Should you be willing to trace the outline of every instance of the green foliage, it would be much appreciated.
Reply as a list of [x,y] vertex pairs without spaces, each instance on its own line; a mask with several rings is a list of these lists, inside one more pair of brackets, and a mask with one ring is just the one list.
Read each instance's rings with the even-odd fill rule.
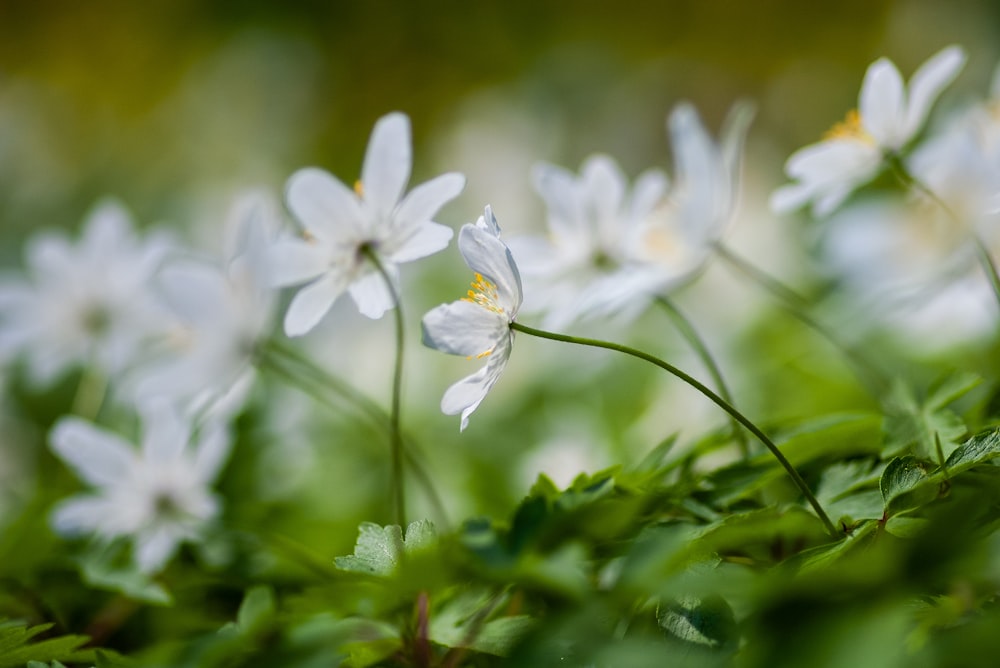
[[86,636],[74,635],[55,636],[38,639],[52,628],[53,624],[46,624],[31,626],[15,621],[2,621],[0,625],[0,668],[11,668],[29,663],[36,667],[46,665],[46,662],[54,662],[55,667],[61,665],[58,661],[93,661],[93,653],[89,651],[81,651],[80,647],[89,640]]

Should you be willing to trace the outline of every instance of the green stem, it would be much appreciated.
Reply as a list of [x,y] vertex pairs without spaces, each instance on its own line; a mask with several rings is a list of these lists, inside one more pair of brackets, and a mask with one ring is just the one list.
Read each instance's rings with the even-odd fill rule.
[[[703,339],[698,333],[690,319],[682,312],[672,300],[665,296],[658,296],[655,301],[664,308],[674,325],[700,358],[714,382],[719,394],[726,402],[735,405],[732,395],[718,365]],[[737,440],[743,459],[748,459],[750,454],[749,444],[745,433],[735,419],[731,417],[734,427],[734,435]]]
[[[910,172],[898,157],[890,160],[890,167],[904,187],[911,188],[925,195],[944,211],[950,220],[960,227],[966,227],[954,210],[928,186]],[[997,266],[983,240],[975,229],[969,229],[969,233],[976,251],[977,257],[991,284],[995,297],[1000,306],[1000,276]]]
[[99,414],[104,401],[108,386],[107,376],[96,369],[92,363],[83,368],[70,411],[71,413],[90,420],[95,420]]
[[858,379],[873,396],[880,397],[889,386],[889,382],[873,363],[859,351],[845,343],[829,329],[806,311],[810,305],[807,299],[780,281],[733,252],[720,242],[716,242],[714,246],[716,253],[731,266],[755,282],[777,299],[789,314],[820,335],[841,352]]
[[706,386],[691,376],[663,360],[640,350],[616,343],[593,339],[559,334],[533,328],[513,321],[510,326],[513,330],[541,338],[616,351],[644,360],[668,372],[691,386],[722,409],[752,433],[771,453],[786,471],[823,523],[830,534],[838,540],[841,536],[803,479],[771,439],[751,421],[733,406]]
[[405,529],[405,487],[403,473],[403,442],[401,430],[401,393],[405,335],[401,299],[392,280],[374,249],[366,244],[361,251],[371,261],[382,278],[394,302],[396,342],[396,353],[390,414],[390,423],[392,487],[394,494],[396,523]]
[[[391,435],[390,416],[377,404],[340,379],[325,372],[308,359],[277,341],[272,340],[262,347],[257,362],[259,367],[273,373],[282,380],[303,392],[320,403],[342,411],[343,407],[336,404],[322,391],[331,391],[339,398],[348,402],[363,413],[371,425],[380,430],[384,429]],[[406,437],[405,459],[418,482],[424,489],[441,525],[446,527],[450,524],[445,506],[429,474],[421,461],[421,450],[412,438]],[[293,369],[287,368],[287,364],[296,365]]]

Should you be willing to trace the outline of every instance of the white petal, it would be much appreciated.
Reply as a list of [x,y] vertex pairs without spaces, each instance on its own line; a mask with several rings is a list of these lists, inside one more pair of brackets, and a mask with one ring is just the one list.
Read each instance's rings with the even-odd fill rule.
[[179,546],[182,536],[177,528],[169,526],[158,526],[142,532],[136,539],[134,549],[134,558],[139,569],[144,573],[155,573],[161,570],[174,554]]
[[473,271],[481,274],[496,285],[499,294],[500,304],[508,313],[508,317],[513,318],[521,304],[522,296],[521,282],[517,267],[509,250],[501,240],[482,227],[466,224],[460,229],[458,246],[467,264]]
[[[649,215],[665,195],[669,182],[665,173],[658,169],[650,169],[639,175],[634,183],[629,214],[633,221],[640,222]],[[520,263],[520,259],[515,253],[515,257]]]
[[159,275],[159,282],[169,306],[187,323],[208,324],[223,317],[229,299],[227,289],[227,278],[220,268],[207,264],[186,260],[172,263],[163,268]]
[[289,209],[308,231],[322,241],[333,242],[363,239],[367,232],[361,205],[355,193],[330,174],[318,168],[304,168],[294,173],[289,179],[286,186],[286,198]]
[[553,261],[558,253],[557,249],[548,239],[543,237],[526,236],[510,239],[507,245],[518,268],[525,276],[532,275],[545,275],[551,273],[554,267]]
[[121,203],[111,197],[98,202],[87,216],[81,241],[81,250],[91,257],[99,257],[121,252],[125,250],[122,246],[130,246],[133,239],[133,227],[131,216]]
[[54,509],[51,520],[53,528],[59,534],[69,536],[95,532],[99,532],[105,524],[108,517],[114,514],[115,510],[113,503],[105,498],[94,496],[77,496],[62,502]]
[[428,256],[446,248],[455,232],[449,227],[433,222],[426,222],[417,225],[411,230],[406,238],[399,241],[396,249],[388,256],[393,263],[404,263]]
[[284,331],[290,337],[300,336],[305,334],[315,327],[346,288],[346,277],[340,273],[329,272],[314,282],[300,289],[290,304],[284,320]]
[[798,209],[808,202],[812,196],[812,189],[803,183],[794,183],[779,187],[772,193],[769,199],[769,207],[774,213],[779,214],[787,213]]
[[457,382],[447,389],[441,401],[441,409],[444,414],[449,415],[461,413],[461,421],[460,430],[464,431],[468,424],[469,417],[478,407],[482,401],[499,379],[505,367],[510,355],[510,346],[508,341],[490,356],[488,363],[477,372]]
[[572,238],[582,232],[585,218],[580,187],[575,176],[563,168],[545,163],[539,163],[532,168],[532,180],[536,191],[546,203],[549,227],[556,238]]
[[[363,275],[350,284],[349,289],[351,295],[361,314],[373,319],[380,319],[386,311],[393,309],[396,305],[392,294],[380,273],[373,271]],[[398,294],[398,273],[393,265],[385,265],[385,268],[390,277]]]
[[867,70],[859,97],[859,110],[864,128],[875,140],[879,146],[895,149],[907,140],[903,133],[905,94],[903,80],[896,66],[886,58],[879,58]]
[[91,485],[102,486],[111,485],[129,477],[136,457],[136,452],[130,444],[115,434],[95,426],[91,423],[75,417],[63,417],[54,427],[49,436],[50,445],[57,455],[74,468],[79,476]]
[[143,406],[141,411],[144,424],[142,446],[143,454],[147,462],[154,463],[170,462],[179,458],[186,449],[191,435],[191,427],[167,401],[156,401]]
[[509,326],[506,318],[472,302],[461,300],[447,304],[443,304],[429,311],[422,320],[422,338],[424,345],[448,354],[475,357],[493,350],[504,337],[509,336],[508,332]]
[[294,285],[311,280],[325,273],[331,264],[331,250],[323,245],[289,238],[276,241],[266,254],[266,269],[271,285],[278,287]]
[[957,46],[951,46],[944,49],[923,64],[911,78],[908,95],[908,105],[903,122],[903,130],[902,143],[907,142],[918,132],[924,123],[935,100],[943,89],[954,80],[965,63],[967,58],[964,50]]
[[195,457],[195,474],[200,482],[207,484],[212,482],[216,477],[228,458],[231,450],[232,440],[226,425],[222,420],[214,420],[203,426]]
[[410,191],[400,204],[396,214],[396,221],[401,226],[409,226],[431,221],[441,207],[459,195],[466,184],[464,175],[457,173],[447,173],[417,186]]
[[407,116],[396,111],[383,117],[375,125],[365,155],[361,178],[365,202],[371,206],[381,217],[386,218],[395,208],[401,197],[409,178],[412,162],[410,124]]
[[581,178],[584,190],[587,194],[588,203],[596,216],[598,239],[604,240],[613,238],[620,223],[619,218],[627,186],[627,179],[615,161],[608,156],[596,155],[586,161],[581,170]]

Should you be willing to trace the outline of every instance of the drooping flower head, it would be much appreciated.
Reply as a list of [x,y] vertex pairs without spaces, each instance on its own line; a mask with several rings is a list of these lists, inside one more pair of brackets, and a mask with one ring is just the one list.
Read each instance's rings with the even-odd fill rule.
[[922,128],[938,95],[955,78],[965,62],[966,56],[961,47],[951,46],[939,52],[920,67],[906,86],[898,69],[890,60],[881,57],[868,68],[860,92],[857,110],[849,112],[844,122],[836,124],[822,141],[800,149],[789,158],[785,166],[786,174],[797,182],[779,188],[772,194],[771,205],[776,212],[790,211],[811,202],[813,215],[826,216],[839,206],[853,190],[871,180],[880,170],[887,155],[899,154],[911,142]]
[[50,444],[55,453],[75,470],[79,477],[94,488],[92,492],[68,499],[56,507],[51,520],[56,531],[67,536],[90,534],[107,541],[125,537],[130,538],[134,546],[133,558],[140,571],[153,574],[163,568],[182,542],[199,540],[209,522],[218,515],[221,505],[209,488],[228,456],[231,439],[218,423],[203,426],[196,443],[191,443],[191,425],[164,404],[148,410],[143,420],[144,432],[139,449],[118,435],[76,417],[65,417],[56,424],[50,435]]
[[434,308],[423,317],[423,341],[425,345],[445,353],[464,356],[469,359],[486,359],[486,364],[479,371],[457,382],[446,391],[441,403],[441,410],[447,415],[461,414],[461,430],[467,427],[469,418],[501,376],[512,352],[513,332],[510,327],[520,308],[523,296],[520,275],[510,251],[500,238],[500,229],[490,207],[486,206],[483,216],[474,224],[465,224],[459,232],[458,246],[467,265],[475,274],[466,298]]
[[275,286],[291,286],[305,283],[292,300],[283,323],[288,336],[304,335],[315,326],[345,290],[349,292],[362,314],[377,319],[394,306],[391,292],[366,253],[374,253],[393,281],[397,280],[399,264],[422,258],[445,248],[453,235],[451,228],[432,221],[438,210],[462,191],[465,180],[461,174],[448,173],[421,184],[404,196],[412,163],[409,119],[399,112],[384,116],[376,123],[365,155],[361,178],[353,189],[319,168],[304,168],[293,174],[287,183],[286,196],[288,207],[304,228],[306,239],[285,239],[275,245],[271,254],[272,276]]
[[135,234],[129,214],[119,203],[109,200],[99,204],[87,218],[79,243],[73,244],[63,235],[52,233],[39,235],[30,242],[26,252],[29,280],[17,278],[0,282],[0,359],[22,354],[26,357],[28,371],[35,381],[47,384],[72,367],[92,365],[105,376],[117,375],[133,364],[142,351],[142,344],[164,326],[167,314],[150,289],[151,279],[171,245],[164,237],[154,235],[143,241]]

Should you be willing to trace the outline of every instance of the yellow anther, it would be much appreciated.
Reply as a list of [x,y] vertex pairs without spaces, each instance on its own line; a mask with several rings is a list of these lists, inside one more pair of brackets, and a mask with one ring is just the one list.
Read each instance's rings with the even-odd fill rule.
[[364,187],[362,181],[359,179],[354,182],[354,190],[356,194],[360,197],[364,197]]
[[477,304],[497,314],[502,314],[505,310],[498,304],[498,292],[496,286],[479,273],[476,273],[471,284],[471,289],[467,291],[467,296],[461,300]]
[[864,127],[861,115],[857,109],[852,109],[847,114],[844,120],[835,124],[823,135],[823,139],[827,140],[836,139],[853,139],[872,144],[875,143],[873,138]]

